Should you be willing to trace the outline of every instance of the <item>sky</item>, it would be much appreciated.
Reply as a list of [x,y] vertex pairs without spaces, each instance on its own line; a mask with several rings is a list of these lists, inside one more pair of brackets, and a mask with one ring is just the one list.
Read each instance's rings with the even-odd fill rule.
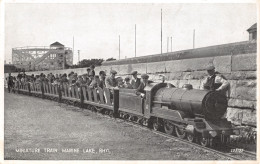
[[[257,9],[255,4],[221,3],[218,4],[210,3],[197,4],[189,3],[182,4],[178,3],[168,3],[122,4],[107,4],[79,3],[75,4],[69,3],[5,3],[5,59],[7,63],[11,62],[11,58],[12,48],[16,47],[31,46],[47,46],[57,41],[63,44],[67,47],[73,47],[73,35],[74,37],[74,63],[78,63],[78,57],[77,53],[80,49],[80,60],[86,59],[99,58],[107,59],[112,57],[118,59],[119,57],[119,34],[120,36],[120,59],[135,57],[135,23],[137,28],[136,33],[136,42],[137,56],[143,56],[161,53],[161,10],[162,8],[163,44],[163,52],[167,52],[167,41],[167,37],[172,37],[172,51],[184,50],[193,48],[193,31],[195,28],[195,48],[244,41],[248,40],[249,36],[246,30],[257,21]],[[170,42],[168,50],[171,51]]]

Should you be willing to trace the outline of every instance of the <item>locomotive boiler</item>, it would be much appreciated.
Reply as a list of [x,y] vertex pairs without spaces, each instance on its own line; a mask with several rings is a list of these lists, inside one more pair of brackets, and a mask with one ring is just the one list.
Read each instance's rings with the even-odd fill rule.
[[226,96],[218,92],[212,92],[212,91],[192,89],[191,85],[186,84],[181,88],[161,88],[155,93],[154,98],[154,103],[159,104],[161,105],[159,106],[165,106],[170,109],[179,111],[183,112],[186,116],[193,118],[195,117],[199,117],[214,120],[220,119],[224,114],[226,112],[227,106],[227,100]]

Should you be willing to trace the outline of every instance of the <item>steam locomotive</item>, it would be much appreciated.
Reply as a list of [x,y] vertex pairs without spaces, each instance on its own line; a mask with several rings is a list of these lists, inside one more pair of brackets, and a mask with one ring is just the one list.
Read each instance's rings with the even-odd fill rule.
[[204,146],[211,146],[215,141],[224,143],[228,142],[230,135],[234,134],[234,130],[232,127],[231,122],[227,121],[223,116],[227,108],[227,100],[226,96],[218,92],[203,90],[193,89],[191,84],[186,84],[181,88],[170,87],[165,83],[158,83],[150,82],[145,88],[145,97],[139,96],[134,89],[128,89],[122,88],[111,90],[107,88],[91,88],[88,86],[76,87],[78,86],[58,85],[54,85],[46,83],[39,84],[33,83],[28,83],[23,85],[18,84],[16,90],[19,92],[50,99],[66,103],[72,103],[91,110],[96,111],[113,116],[133,121],[153,129],[156,130],[163,130],[168,134],[175,135],[182,139],[187,138],[188,141],[193,142],[197,142]]

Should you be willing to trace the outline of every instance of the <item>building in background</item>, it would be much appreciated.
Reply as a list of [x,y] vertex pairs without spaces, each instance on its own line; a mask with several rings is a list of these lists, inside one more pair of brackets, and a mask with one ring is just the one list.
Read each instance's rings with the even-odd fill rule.
[[250,27],[247,31],[249,32],[249,38],[250,42],[252,40],[257,40],[257,23],[256,23]]
[[12,51],[12,64],[18,68],[23,69],[26,71],[35,71],[52,70],[65,69],[72,65],[73,65],[73,53],[72,48],[66,47],[60,43],[59,42],[55,42],[49,46],[33,47],[32,46],[28,47],[21,47],[13,48]]

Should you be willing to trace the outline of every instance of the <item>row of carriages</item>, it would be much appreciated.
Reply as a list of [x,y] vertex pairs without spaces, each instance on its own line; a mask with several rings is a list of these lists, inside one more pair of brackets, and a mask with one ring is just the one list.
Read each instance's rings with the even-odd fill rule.
[[48,83],[23,83],[17,82],[15,89],[14,87],[15,92],[16,92],[28,95],[39,97],[46,99],[54,100],[59,102],[77,106],[81,107],[86,106],[92,110],[109,110],[104,112],[108,112],[112,114],[114,109],[114,99],[111,97],[118,97],[118,94],[119,90],[110,90],[107,88],[103,89],[99,87],[95,88],[91,88],[88,86],[80,86],[82,87],[75,86],[71,86],[67,84],[59,85],[55,85]]

